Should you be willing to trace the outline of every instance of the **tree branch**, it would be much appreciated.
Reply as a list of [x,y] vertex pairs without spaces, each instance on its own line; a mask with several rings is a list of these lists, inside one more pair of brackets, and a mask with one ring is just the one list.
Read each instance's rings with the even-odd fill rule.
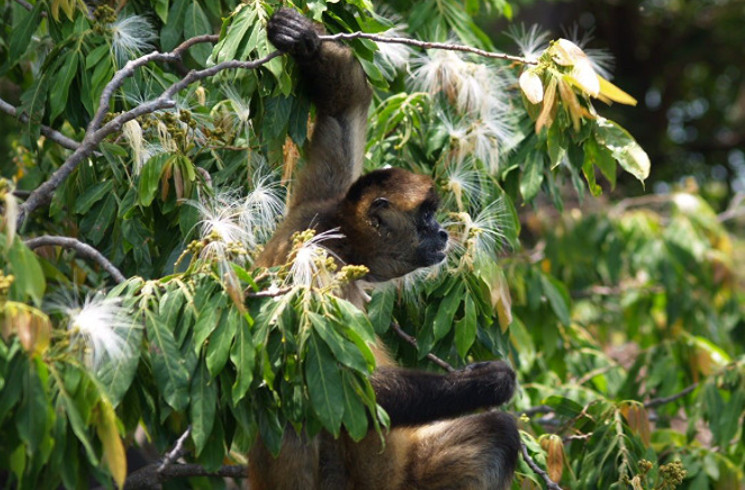
[[[40,128],[42,134],[51,140],[70,150],[76,150],[80,145],[80,143],[45,125],[41,125]],[[27,114],[19,113],[17,108],[1,98],[0,99],[0,110],[14,117],[25,124],[29,121]]]
[[530,467],[532,471],[542,478],[546,485],[549,490],[562,490],[562,488],[550,478],[548,474],[541,468],[537,464],[528,453],[526,445],[521,440],[520,445],[521,453],[526,463]]
[[422,41],[408,38],[400,37],[384,36],[361,32],[353,32],[351,33],[340,33],[332,35],[325,35],[319,36],[322,40],[357,39],[368,39],[378,42],[402,44],[427,49],[436,49],[466,52],[487,58],[498,59],[515,62],[522,64],[530,64],[535,65],[539,63],[534,60],[530,60],[526,58],[488,51],[468,46],[447,43]]
[[111,275],[118,284],[126,280],[124,276],[109,260],[93,247],[74,238],[69,237],[44,235],[39,237],[28,239],[23,242],[30,248],[35,249],[44,246],[59,246],[72,249],[79,255],[84,258],[91,260],[97,263]]
[[[418,348],[417,341],[415,337],[411,336],[405,332],[403,330],[398,323],[394,321],[390,323],[391,328],[395,331],[397,335],[403,339],[416,348]],[[445,361],[431,353],[426,354],[427,359],[428,359],[449,372],[455,371],[454,367]]]
[[689,386],[684,389],[678,393],[671,395],[667,397],[662,397],[649,400],[643,404],[645,408],[651,408],[655,407],[672,402],[676,400],[685,396],[693,391],[700,385],[696,382]]
[[161,488],[161,483],[177,478],[197,477],[200,476],[224,478],[246,478],[248,473],[247,467],[240,465],[226,465],[221,467],[214,471],[209,471],[199,464],[173,464],[167,467],[161,472],[158,471],[158,463],[153,463],[134,472],[127,477],[124,487],[125,490],[132,490]]
[[173,449],[166,456],[158,467],[157,472],[159,474],[163,474],[164,472],[171,463],[183,455],[185,451],[183,447],[184,443],[190,434],[191,432],[191,425],[186,430],[178,439]]

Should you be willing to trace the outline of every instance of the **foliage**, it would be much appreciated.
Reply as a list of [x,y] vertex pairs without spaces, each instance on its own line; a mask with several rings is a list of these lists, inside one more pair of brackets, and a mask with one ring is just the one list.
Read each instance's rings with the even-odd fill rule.
[[[538,255],[520,251],[521,218],[546,195],[562,210],[569,182],[579,196],[600,193],[601,175],[613,185],[618,166],[644,181],[650,169],[647,156],[625,129],[598,115],[591,97],[630,103],[632,98],[596,74],[581,48],[562,38],[516,64],[434,49],[419,52],[368,39],[349,40],[376,90],[365,163],[369,169],[392,163],[434,176],[444,201],[440,211],[454,245],[446,265],[374,290],[366,314],[333,295],[365,272],[353,266],[338,267],[321,246],[328,237],[307,232],[296,236],[288,264],[268,270],[251,267],[278,219],[308,132],[312,107],[294,88],[296,68],[288,57],[275,57],[253,70],[223,70],[183,88],[156,110],[141,110],[188,72],[228,61],[260,59],[273,51],[263,28],[277,2],[129,2],[115,10],[103,4],[90,13],[81,1],[39,0],[29,10],[14,2],[3,5],[2,77],[18,88],[20,121],[12,166],[3,167],[0,298],[0,475],[20,488],[85,485],[91,478],[120,487],[128,473],[124,451],[139,426],[162,455],[189,429],[186,457],[210,471],[241,462],[258,434],[276,452],[284,430],[347,432],[356,440],[371,430],[384,430],[388,416],[376,405],[368,377],[375,366],[370,344],[381,335],[402,364],[436,369],[425,357],[431,352],[456,367],[478,360],[508,357],[518,369],[523,388],[512,409],[548,405],[549,415],[523,421],[524,440],[533,457],[570,488],[672,486],[686,471],[683,487],[734,487],[743,477],[742,413],[743,407],[742,283],[729,259],[733,240],[704,201],[691,192],[670,197],[671,212],[614,210],[609,214],[571,214],[556,225],[538,227],[540,212],[529,231],[541,237]],[[328,2],[312,0],[295,5],[331,32],[405,33],[426,41],[446,41],[451,33],[462,43],[491,51],[492,43],[472,20],[484,8],[510,16],[510,5],[500,0],[461,3],[450,0],[388,3],[409,27],[384,19],[368,1]],[[45,234],[74,237],[99,249],[128,279],[116,286],[101,266],[54,247],[32,248],[23,240]],[[191,45],[177,63],[146,63],[115,87],[108,82],[130,61],[154,49],[168,52],[190,37],[219,32],[219,40]],[[28,208],[36,190],[73,159],[101,128],[115,128],[50,191],[48,207]],[[689,395],[654,408],[640,402],[679,392],[696,381]],[[515,485],[542,484],[527,466],[521,466]],[[416,349],[389,328],[393,320],[418,339]],[[635,353],[625,364],[608,353],[618,344]],[[97,122],[101,102],[110,113]],[[74,142],[60,144],[59,131]]]

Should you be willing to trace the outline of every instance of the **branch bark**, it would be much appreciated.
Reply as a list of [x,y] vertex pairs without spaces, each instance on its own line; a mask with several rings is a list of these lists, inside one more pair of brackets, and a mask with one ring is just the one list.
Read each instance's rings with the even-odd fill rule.
[[[76,150],[80,145],[80,143],[45,125],[41,125],[40,129],[42,134],[51,140],[70,150]],[[28,116],[23,113],[19,113],[17,108],[0,97],[0,110],[14,117],[23,123],[28,123]]]
[[46,235],[30,239],[23,241],[29,248],[34,249],[44,246],[59,246],[73,250],[82,257],[93,261],[97,263],[112,276],[118,284],[126,280],[125,276],[104,256],[97,250],[91,246],[76,239],[71,237],[55,236]]

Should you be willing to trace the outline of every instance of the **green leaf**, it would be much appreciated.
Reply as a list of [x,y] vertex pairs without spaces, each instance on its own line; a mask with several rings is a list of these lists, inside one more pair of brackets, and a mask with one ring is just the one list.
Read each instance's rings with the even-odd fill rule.
[[212,379],[206,367],[205,363],[199,362],[191,384],[190,396],[191,400],[190,409],[191,433],[191,437],[194,442],[196,455],[198,458],[206,444],[209,437],[212,431],[215,420],[216,408],[218,404],[217,391],[217,381]]
[[465,300],[464,317],[455,324],[455,334],[454,338],[457,351],[461,358],[465,358],[476,337],[477,323],[476,307],[474,301],[470,295],[466,295]]
[[441,300],[433,323],[433,332],[435,341],[443,338],[450,331],[453,326],[453,319],[463,298],[465,287],[463,283],[459,283],[448,295]]
[[153,374],[160,393],[168,404],[177,411],[182,411],[189,405],[189,373],[184,366],[185,362],[177,348],[172,332],[165,327],[160,320],[150,312],[146,312],[146,321],[149,344],[149,349]]
[[34,362],[24,371],[22,379],[17,381],[24,385],[22,401],[16,416],[16,429],[21,440],[26,444],[29,454],[33,454],[39,450],[45,436],[50,428],[50,414],[51,410],[50,401],[47,395],[46,388],[48,374],[46,366],[41,362]]
[[206,349],[206,364],[211,376],[216,377],[225,365],[228,359],[231,349],[231,345],[240,321],[239,313],[236,309],[230,308],[223,313],[222,318],[217,327],[210,336]]
[[[3,67],[3,72],[14,65],[31,45],[31,39],[34,32],[39,28],[42,8],[46,3],[37,1],[32,10],[26,14],[21,20],[13,25],[8,48],[8,58]],[[18,9],[16,13],[22,10]]]
[[549,158],[551,163],[550,168],[553,169],[560,165],[566,154],[568,146],[568,143],[566,135],[560,124],[552,124],[547,131],[547,146]]
[[[212,31],[209,21],[206,16],[199,3],[195,0],[192,0],[188,5],[185,12],[184,29],[184,35],[186,39],[205,34],[210,34]],[[212,50],[210,44],[204,43],[200,43],[190,47],[189,52],[196,61],[204,67],[206,61]]]
[[235,59],[237,51],[249,29],[253,28],[257,21],[258,13],[257,9],[242,5],[236,14],[230,19],[226,19],[222,29],[225,34],[219,42],[215,46],[213,52],[214,62],[220,62]]
[[96,377],[106,392],[110,401],[115,408],[119,405],[134,379],[140,359],[142,337],[143,335],[142,329],[138,325],[133,325],[127,331],[126,335],[123,339],[130,350],[130,355],[122,356],[118,356],[103,363],[101,365],[96,372]]
[[545,404],[555,409],[558,414],[570,417],[575,417],[581,413],[583,409],[582,405],[568,398],[556,395],[552,395],[545,400]]
[[105,56],[109,54],[110,50],[108,44],[103,44],[90,51],[87,55],[85,59],[85,66],[86,70],[88,70],[95,66],[97,66]]
[[194,347],[196,354],[202,349],[207,339],[216,328],[220,319],[224,305],[222,296],[214,297],[213,301],[207,302],[205,306],[201,308],[194,327]]
[[535,150],[528,153],[520,182],[520,191],[524,200],[529,202],[537,195],[544,177],[544,161],[543,153]]
[[381,334],[385,332],[389,329],[392,319],[393,307],[396,294],[395,288],[391,287],[382,287],[376,289],[373,293],[370,301],[367,306],[367,313],[376,333]]
[[606,148],[611,154],[625,170],[633,175],[639,180],[643,182],[648,176],[650,171],[650,161],[648,156],[629,133],[615,122],[598,117],[594,129],[595,137],[599,145]]
[[8,252],[8,259],[11,270],[15,277],[13,282],[11,291],[19,295],[21,300],[29,296],[38,307],[41,303],[46,287],[46,281],[41,267],[34,253],[16,236]]
[[355,441],[359,441],[366,436],[368,427],[368,421],[365,407],[357,392],[359,388],[359,382],[350,371],[342,371],[344,403],[344,408],[343,423],[350,437]]
[[[584,151],[584,161],[583,170],[586,176],[590,171],[591,166],[594,165],[598,167],[603,175],[611,183],[611,189],[615,189],[616,179],[616,166],[612,155],[606,148],[599,146],[593,135],[588,138],[583,147]],[[594,172],[593,177],[594,180]]]
[[71,50],[61,63],[61,67],[56,73],[54,77],[54,83],[50,88],[50,119],[53,120],[64,111],[68,101],[70,86],[77,72],[79,59],[78,53]]
[[161,37],[162,49],[165,51],[171,51],[177,46],[183,37],[184,21],[186,10],[189,5],[193,0],[175,0],[171,6],[167,16],[169,20],[163,27],[161,31]]
[[166,165],[173,158],[167,154],[159,154],[150,158],[142,167],[138,184],[138,194],[140,204],[144,206],[150,206],[158,191],[162,173]]
[[556,279],[545,274],[541,274],[540,279],[544,294],[548,300],[549,304],[561,323],[567,327],[570,323],[570,304],[569,296],[564,285]]
[[235,367],[236,373],[236,379],[231,389],[231,393],[233,404],[237,405],[240,400],[244,397],[250,386],[253,379],[253,370],[255,366],[255,347],[253,343],[248,321],[244,321],[239,324],[233,345],[230,352],[230,359]]
[[84,214],[88,212],[93,205],[109,193],[113,187],[113,180],[107,180],[107,181],[99,183],[89,187],[86,191],[75,200],[74,212],[78,214]]
[[[64,412],[77,439],[83,446],[90,464],[97,465],[99,461],[89,438],[87,423],[83,419],[74,401],[66,390],[64,386],[60,386],[58,401],[62,402]],[[73,366],[69,369],[76,369]]]
[[116,215],[117,207],[117,201],[114,194],[110,193],[102,203],[96,204],[92,210],[83,217],[80,223],[81,230],[87,237],[91,245],[98,245],[106,234]]
[[344,396],[341,376],[335,360],[324,343],[316,334],[312,334],[308,341],[308,350],[305,361],[305,375],[308,390],[314,411],[325,428],[335,436],[338,436],[344,411]]
[[156,13],[160,19],[166,25],[168,20],[169,6],[169,0],[155,0],[154,4],[154,9]]
[[314,327],[314,331],[319,335],[331,350],[336,360],[349,367],[363,373],[367,372],[367,363],[355,345],[342,337],[341,333],[334,328],[334,324],[325,317],[309,311],[308,315]]

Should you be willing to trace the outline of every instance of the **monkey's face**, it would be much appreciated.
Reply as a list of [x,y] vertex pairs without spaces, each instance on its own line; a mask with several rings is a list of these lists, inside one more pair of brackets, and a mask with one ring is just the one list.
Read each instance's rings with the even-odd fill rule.
[[373,172],[363,177],[355,184],[347,197],[349,205],[354,208],[355,219],[353,229],[347,228],[346,233],[353,250],[351,260],[364,265],[370,269],[368,280],[383,281],[403,276],[419,268],[438,264],[445,259],[448,240],[448,234],[436,219],[438,200],[429,177],[391,168]]

